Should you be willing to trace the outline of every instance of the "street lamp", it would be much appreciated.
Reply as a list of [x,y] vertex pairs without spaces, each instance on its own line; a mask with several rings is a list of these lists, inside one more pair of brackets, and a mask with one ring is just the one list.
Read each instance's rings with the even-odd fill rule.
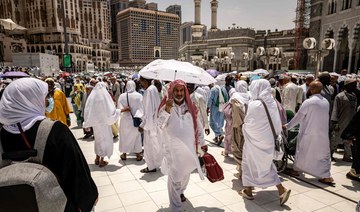
[[[315,72],[315,78],[318,76],[321,68],[321,64],[323,59],[323,53],[326,52],[327,52],[333,49],[335,45],[335,40],[330,38],[326,38],[328,39],[324,39],[321,43],[320,49],[317,49],[315,55],[315,61],[317,62],[317,66]],[[316,39],[312,37],[308,37],[310,38],[305,38],[303,42],[303,47],[308,50],[312,50],[316,48],[317,43]]]

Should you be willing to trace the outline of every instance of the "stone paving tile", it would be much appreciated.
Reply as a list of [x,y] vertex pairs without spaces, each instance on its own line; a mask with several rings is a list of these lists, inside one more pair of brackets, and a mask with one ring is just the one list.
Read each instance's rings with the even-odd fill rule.
[[[241,181],[234,177],[233,173],[237,173],[235,162],[231,155],[227,157],[222,156],[221,153],[224,143],[220,147],[210,141],[214,137],[212,132],[206,138],[208,142],[209,151],[216,159],[223,169],[225,179],[220,182],[212,183],[207,180],[201,180],[196,172],[191,174],[189,184],[185,194],[188,200],[183,203],[181,211],[191,212],[202,211],[222,212],[223,211],[250,211],[254,212],[275,211],[322,211],[326,212],[339,211],[355,211],[356,204],[347,200],[313,186],[309,184],[280,173],[280,179],[285,187],[292,190],[291,196],[285,206],[280,207],[278,193],[275,187],[264,189],[255,188],[254,193],[255,200],[251,201],[243,199],[237,192],[243,187]],[[118,141],[114,141],[114,153],[109,160],[109,165],[103,168],[94,165],[95,154],[94,153],[94,143],[93,139],[83,140],[83,136],[82,129],[73,127],[72,131],[78,140],[79,144],[88,163],[93,178],[98,187],[99,193],[99,201],[94,211],[119,212],[137,211],[156,212],[170,211],[167,189],[167,177],[160,172],[146,174],[140,173],[141,169],[146,167],[144,160],[139,162],[134,159],[134,155],[129,155],[127,161],[122,161],[118,149]],[[348,180],[345,175],[349,171],[351,164],[341,161],[342,156],[342,152],[335,153],[335,157],[338,158],[338,162],[332,162],[332,168],[331,172],[336,182],[336,187],[329,187],[318,182],[316,178],[306,174],[299,179],[308,181],[325,189],[338,193],[356,201],[360,200],[360,183]],[[293,163],[289,161],[290,167]],[[76,117],[72,117],[73,122]],[[77,124],[74,122],[72,126]]]

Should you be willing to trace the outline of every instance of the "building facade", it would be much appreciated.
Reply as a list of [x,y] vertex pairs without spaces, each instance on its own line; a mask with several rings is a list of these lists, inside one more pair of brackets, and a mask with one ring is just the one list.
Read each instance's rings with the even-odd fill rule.
[[122,11],[117,14],[118,43],[119,47],[119,65],[124,66],[145,65],[157,58],[166,59],[177,59],[177,53],[179,38],[179,31],[180,21],[178,16],[173,14],[156,11],[137,8],[129,8]]
[[180,23],[182,23],[182,14],[181,5],[170,5],[170,6],[166,8],[166,12],[169,13],[175,14],[179,16],[180,20]]
[[[360,0],[312,0],[311,2],[310,37],[314,37],[317,41],[318,44],[315,50],[309,51],[308,69],[309,68],[315,69],[318,59],[320,59],[321,66],[320,67],[320,71],[338,72],[343,69],[347,69],[351,73],[358,72],[360,68],[360,37],[359,39],[360,31]],[[335,45],[333,50],[328,51],[321,48],[321,43],[327,38],[331,38],[335,40]]]
[[73,71],[85,71],[87,63],[94,63],[102,69],[109,67],[110,61],[110,53],[108,45],[110,41],[110,15],[109,0],[64,0],[65,16],[65,20],[63,21],[61,0],[4,0],[0,2],[0,10],[5,12],[0,13],[0,18],[10,18],[16,23],[28,29],[25,38],[27,43],[26,52],[33,53],[41,53],[50,52],[59,56],[61,62],[63,56],[66,52],[65,47],[65,40],[63,28],[63,23],[65,22],[68,40],[68,51],[72,56]]

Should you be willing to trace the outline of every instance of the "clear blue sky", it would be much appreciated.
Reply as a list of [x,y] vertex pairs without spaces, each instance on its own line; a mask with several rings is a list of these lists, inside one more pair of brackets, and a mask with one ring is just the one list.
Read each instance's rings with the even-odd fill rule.
[[[226,29],[234,23],[238,26],[245,28],[250,27],[254,28],[257,30],[277,29],[282,30],[287,29],[291,29],[295,27],[294,22],[296,15],[295,11],[297,2],[296,0],[218,0],[219,4],[218,11],[218,28],[222,29]],[[164,11],[169,5],[176,4],[181,5],[182,9],[182,21],[194,21],[194,0],[147,0],[147,3],[152,2],[158,3],[158,9]],[[201,0],[201,22],[209,27],[211,26],[211,15],[210,0]]]

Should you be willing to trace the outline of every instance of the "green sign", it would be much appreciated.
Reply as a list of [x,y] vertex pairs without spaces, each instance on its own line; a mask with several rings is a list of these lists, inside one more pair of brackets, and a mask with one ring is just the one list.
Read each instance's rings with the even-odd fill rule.
[[65,54],[63,58],[63,63],[64,67],[69,68],[71,67],[72,59],[72,55],[70,54]]

